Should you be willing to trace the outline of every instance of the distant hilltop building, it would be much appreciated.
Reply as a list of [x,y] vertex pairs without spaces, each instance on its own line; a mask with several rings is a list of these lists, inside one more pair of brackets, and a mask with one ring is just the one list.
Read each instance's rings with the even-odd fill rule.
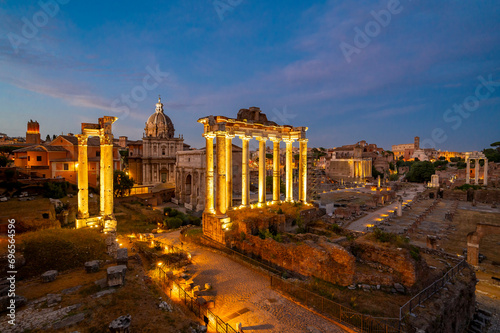
[[444,152],[437,150],[434,148],[420,148],[420,139],[418,136],[414,138],[414,143],[410,144],[401,144],[392,146],[392,150],[394,154],[394,158],[398,160],[402,158],[405,161],[409,161],[417,159],[421,161],[430,161],[437,160],[443,157],[447,160],[450,161],[451,158],[465,158],[465,153],[459,152],[452,152],[444,151]]
[[128,164],[130,177],[134,179],[137,185],[152,187],[162,184],[166,187],[174,187],[176,182],[175,174],[176,154],[179,151],[189,150],[189,145],[185,144],[182,136],[174,137],[175,131],[174,126],[171,120],[164,112],[163,105],[159,97],[154,113],[147,119],[143,140],[129,141],[127,137],[119,137],[120,146],[128,148]]

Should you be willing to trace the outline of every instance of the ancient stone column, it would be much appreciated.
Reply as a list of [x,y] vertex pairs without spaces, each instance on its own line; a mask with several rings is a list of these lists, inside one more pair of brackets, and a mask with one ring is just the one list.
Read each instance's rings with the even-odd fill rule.
[[477,185],[479,184],[479,169],[480,171],[479,159],[475,159],[475,178],[474,182],[476,186]]
[[289,202],[293,201],[293,180],[292,159],[292,144],[294,140],[292,139],[286,139],[282,140],[286,143],[286,201]]
[[[85,135],[77,135],[78,141],[78,202],[78,219],[85,219],[89,217],[88,198],[88,164],[87,143],[88,137]],[[77,224],[77,228],[85,226],[84,225],[78,226]]]
[[470,184],[470,159],[468,155],[466,155],[466,184]]
[[402,200],[398,200],[397,212],[397,216],[400,217],[402,216]]
[[488,160],[486,157],[484,160],[484,170],[483,185],[486,186],[488,182]]
[[378,184],[377,188],[380,189],[381,185],[381,178],[379,174],[377,180],[378,178]]
[[248,166],[249,156],[249,141],[252,137],[241,136],[242,144],[242,202],[242,206],[248,206],[250,201],[250,192],[249,194],[250,187],[249,164]]
[[226,193],[227,191],[226,202],[227,208],[228,208],[232,207],[233,199],[233,187],[232,183],[233,179],[232,170],[232,140],[235,136],[227,134],[226,137]]
[[266,138],[262,137],[258,137],[257,139],[259,142],[259,168],[258,199],[258,203],[263,205],[266,201],[266,167],[265,169],[266,163],[266,151],[265,153],[266,145]]
[[101,137],[101,157],[100,155],[101,162],[100,164],[101,168],[100,172],[101,172],[100,180],[101,184],[101,196],[100,200],[101,216],[108,216],[113,214],[114,195],[113,182],[114,175],[113,174],[114,170],[113,159],[113,135],[106,135]]
[[299,174],[299,201],[306,202],[307,190],[307,145],[308,139],[299,139],[300,151]]
[[214,151],[213,140],[216,136],[212,133],[205,133],[204,136],[206,140],[206,171],[205,206],[205,212],[211,214],[215,213],[214,204]]
[[226,131],[218,131],[216,134],[216,140],[217,162],[217,177],[216,200],[216,215],[225,215],[227,210],[227,206],[226,175]]
[[279,201],[280,191],[280,176],[279,172],[280,164],[280,139],[276,138],[270,138],[273,143],[273,203],[275,203]]

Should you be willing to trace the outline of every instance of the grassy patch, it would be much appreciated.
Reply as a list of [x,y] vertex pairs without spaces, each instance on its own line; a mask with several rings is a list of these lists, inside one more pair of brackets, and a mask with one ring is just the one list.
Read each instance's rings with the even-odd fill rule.
[[21,250],[26,260],[26,266],[21,269],[21,274],[26,277],[40,274],[48,270],[54,269],[61,271],[81,266],[87,261],[99,259],[105,259],[105,254],[106,246],[104,242],[103,235],[97,231],[88,229],[71,230],[67,229],[51,229],[23,234],[20,238],[21,242]]

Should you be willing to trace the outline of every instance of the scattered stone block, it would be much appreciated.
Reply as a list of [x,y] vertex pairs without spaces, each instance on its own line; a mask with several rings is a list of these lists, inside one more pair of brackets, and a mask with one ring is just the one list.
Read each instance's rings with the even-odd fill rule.
[[405,289],[404,286],[399,283],[395,283],[394,285],[394,289],[399,293],[403,294],[405,293]]
[[100,267],[100,264],[98,260],[94,260],[85,263],[85,269],[87,273],[91,273],[98,272]]
[[74,325],[84,320],[85,316],[85,314],[83,313],[79,313],[72,316],[67,317],[60,321],[52,325],[52,328],[55,330],[61,329],[67,327]]
[[121,316],[110,323],[109,328],[110,332],[115,333],[124,333],[129,332],[129,330],[131,323],[131,315],[127,315],[125,316]]
[[205,283],[205,289],[207,290],[211,290],[212,289],[212,285],[209,283]]
[[61,294],[47,294],[46,298],[47,300],[47,306],[50,307],[54,306],[61,302],[62,301],[62,297]]
[[77,291],[78,290],[83,286],[79,285],[74,287],[73,287],[62,290],[61,293],[65,295],[66,294],[70,294]]
[[128,262],[128,249],[126,248],[121,248],[117,250],[117,263],[120,265],[126,265]]
[[125,280],[125,276],[127,267],[124,265],[116,265],[118,266],[114,266],[107,268],[107,285],[110,287],[118,286],[122,286],[124,284]]
[[93,282],[102,289],[107,287],[107,278],[102,278],[104,279],[100,279]]
[[106,295],[111,294],[116,292],[116,289],[106,289],[108,290],[104,290],[96,293],[97,294],[92,295],[92,298],[99,298]]
[[42,281],[46,283],[51,282],[55,280],[58,274],[58,271],[56,270],[51,270],[47,271],[41,275]]

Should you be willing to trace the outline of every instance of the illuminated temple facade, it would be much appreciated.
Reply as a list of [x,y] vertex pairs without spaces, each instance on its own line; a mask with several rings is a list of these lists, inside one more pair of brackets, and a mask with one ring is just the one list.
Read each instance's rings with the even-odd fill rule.
[[[292,144],[298,140],[300,146],[299,151],[298,195],[296,199],[301,202],[306,202],[307,184],[307,142],[306,135],[307,127],[295,127],[288,125],[280,125],[268,120],[266,115],[257,106],[239,111],[236,119],[222,116],[208,116],[198,120],[204,127],[204,136],[206,140],[205,206],[203,216],[203,231],[205,235],[221,243],[225,243],[225,231],[229,229],[231,222],[226,212],[230,209],[249,206],[250,198],[249,140],[256,139],[259,143],[258,201],[257,206],[266,206],[266,141],[273,142],[272,204],[280,201],[280,142],[284,142],[286,146],[285,179],[286,188],[284,201],[291,202],[295,201],[293,187],[293,174],[292,161],[293,157]],[[241,200],[237,205],[233,199],[233,159],[232,140],[237,137],[241,140],[242,145],[241,164]],[[214,170],[214,154],[217,167],[216,174]],[[216,148],[214,153],[214,138]]]

